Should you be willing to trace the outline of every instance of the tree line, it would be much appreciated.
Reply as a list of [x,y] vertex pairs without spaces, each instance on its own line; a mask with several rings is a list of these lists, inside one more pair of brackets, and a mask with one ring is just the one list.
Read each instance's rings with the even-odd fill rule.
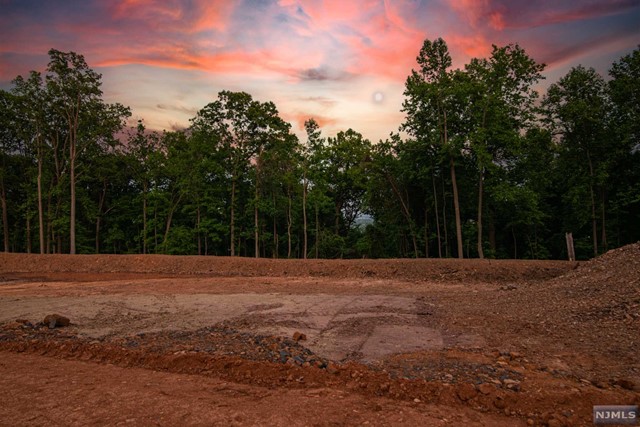
[[146,128],[143,121],[128,129],[129,107],[103,101],[101,75],[92,70],[79,53],[50,50],[47,70],[15,78],[9,91],[0,90],[0,199],[2,210],[2,244],[5,252],[66,253],[156,253],[300,258],[468,257],[491,258],[566,258],[565,232],[573,232],[577,257],[583,259],[640,239],[640,47],[611,65],[608,81],[591,67],[575,66],[540,98],[536,90],[545,66],[536,62],[519,45],[494,46],[489,58],[474,58],[461,69],[455,69],[445,40],[425,40],[405,85],[404,123],[384,141],[372,143],[352,128],[327,138],[313,117],[305,122],[306,138],[298,139],[272,102],[260,102],[247,93],[225,91],[195,114],[186,130],[156,132]]

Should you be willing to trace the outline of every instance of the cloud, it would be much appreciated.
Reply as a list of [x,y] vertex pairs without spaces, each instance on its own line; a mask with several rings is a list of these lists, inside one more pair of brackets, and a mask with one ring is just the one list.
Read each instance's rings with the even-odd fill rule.
[[333,127],[339,123],[338,119],[334,117],[326,116],[319,114],[315,114],[307,112],[299,111],[296,111],[288,113],[282,113],[283,118],[288,121],[293,123],[298,130],[303,131],[304,129],[304,123],[308,120],[313,118],[318,124],[322,128]]
[[318,104],[323,107],[328,108],[332,107],[336,104],[336,100],[334,99],[322,96],[309,96],[311,97],[306,97],[300,98],[300,101],[307,102],[312,102]]
[[328,81],[343,81],[353,77],[347,73],[331,69],[327,67],[319,67],[310,69],[300,70],[296,75],[303,81],[319,82]]
[[[155,126],[171,127],[177,121],[184,121],[221,89],[246,90],[261,100],[276,100],[283,114],[299,125],[307,115],[315,117],[331,131],[344,123],[363,132],[370,128],[372,141],[387,135],[399,117],[403,82],[416,65],[415,59],[425,38],[443,37],[447,41],[456,67],[461,67],[471,58],[489,55],[491,46],[517,42],[532,56],[561,70],[568,58],[583,60],[637,46],[640,6],[639,0],[580,0],[411,0],[193,0],[87,0],[80,2],[45,2],[38,0],[1,0],[4,9],[0,17],[0,81],[6,82],[32,69],[43,70],[48,62],[47,51],[51,48],[82,53],[91,67],[99,67],[104,76],[106,94],[123,96],[116,100],[132,106]],[[372,92],[384,89],[385,104],[371,103]],[[131,74],[136,69],[135,84]]]
[[177,111],[175,112],[186,113],[195,116],[198,110],[194,107],[192,107],[181,105],[172,105],[162,104],[158,104],[155,106],[159,109],[164,110]]

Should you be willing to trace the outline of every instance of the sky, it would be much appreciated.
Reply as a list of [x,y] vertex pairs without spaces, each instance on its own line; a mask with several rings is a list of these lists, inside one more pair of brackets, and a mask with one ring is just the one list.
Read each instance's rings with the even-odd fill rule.
[[142,118],[149,129],[172,130],[188,127],[190,119],[222,90],[245,91],[261,102],[274,101],[282,117],[292,124],[293,131],[303,138],[303,122],[313,116],[327,137],[352,127],[374,143],[397,131],[404,117],[401,111],[404,85],[424,40],[442,37],[449,46],[455,68],[461,68],[473,57],[489,57],[492,44],[502,46],[517,42],[536,61],[547,64],[544,81],[538,89],[542,92],[577,64],[593,67],[605,76],[611,64],[640,45],[640,0],[228,0],[0,0],[0,88],[10,89],[11,80],[32,70],[45,71],[49,48],[82,53],[90,67],[102,74],[104,100],[131,106],[133,123]]

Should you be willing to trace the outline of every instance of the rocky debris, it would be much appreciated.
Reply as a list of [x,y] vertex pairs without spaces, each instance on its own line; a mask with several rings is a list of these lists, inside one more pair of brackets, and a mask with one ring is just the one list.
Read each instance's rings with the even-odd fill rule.
[[47,326],[51,329],[58,327],[66,327],[70,325],[70,319],[66,317],[56,314],[50,314],[45,317],[42,323]]
[[506,286],[501,286],[499,289],[503,291],[510,291],[519,289],[514,285],[504,285]]
[[483,383],[483,384],[478,385],[478,391],[484,395],[489,395],[495,392],[496,388],[492,385],[487,383]]
[[237,276],[248,277],[318,277],[351,278],[402,279],[424,281],[456,281],[467,283],[471,281],[490,282],[500,280],[516,282],[523,280],[543,280],[555,277],[567,271],[570,266],[564,261],[544,261],[545,268],[538,268],[540,261],[535,261],[529,265],[523,260],[487,260],[469,259],[463,264],[453,259],[400,259],[384,262],[372,259],[332,260],[302,262],[296,259],[279,259],[199,256],[179,257],[168,255],[147,256],[143,255],[84,255],[80,256],[46,255],[0,253],[0,275],[5,276],[5,280],[14,278],[16,273],[41,273],[44,265],[49,273],[103,273],[122,277],[134,274],[193,275],[227,277]]
[[636,384],[632,381],[627,379],[619,379],[614,382],[614,385],[618,386],[624,389],[634,391],[640,391],[640,386]]
[[463,401],[467,401],[472,399],[477,396],[478,392],[473,384],[465,383],[460,384],[456,392],[459,399]]
[[520,381],[515,380],[506,378],[508,379],[506,379],[502,380],[502,384],[508,389],[514,390],[515,391],[519,391],[520,387]]
[[306,334],[296,331],[293,335],[293,340],[297,342],[302,341],[306,341],[307,339]]

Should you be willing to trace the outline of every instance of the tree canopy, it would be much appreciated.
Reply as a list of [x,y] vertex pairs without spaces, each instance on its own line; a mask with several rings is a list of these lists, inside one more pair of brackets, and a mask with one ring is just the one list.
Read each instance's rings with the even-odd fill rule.
[[583,260],[640,238],[640,47],[612,64],[607,77],[578,64],[540,95],[535,90],[545,70],[518,45],[494,46],[488,58],[472,58],[462,69],[455,69],[445,40],[425,40],[405,83],[404,123],[384,141],[370,141],[352,128],[328,136],[311,116],[305,123],[306,138],[298,139],[272,102],[253,99],[249,93],[224,91],[197,112],[184,131],[150,131],[142,120],[129,126],[130,108],[103,101],[102,76],[91,69],[80,54],[52,49],[47,69],[16,77],[9,91],[0,91],[0,205],[2,209],[2,247],[5,252],[74,253],[157,253],[301,258],[384,257],[567,258],[564,233],[573,232],[577,256]]

